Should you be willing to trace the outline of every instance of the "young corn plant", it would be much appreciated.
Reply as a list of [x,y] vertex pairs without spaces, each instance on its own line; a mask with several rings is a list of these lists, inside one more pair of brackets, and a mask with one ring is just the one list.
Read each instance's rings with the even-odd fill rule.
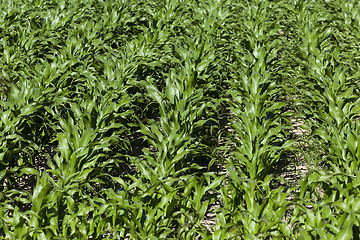
[[[204,102],[204,93],[207,88],[197,88],[197,68],[192,57],[184,48],[177,48],[176,52],[183,66],[171,69],[166,76],[164,92],[159,90],[151,79],[141,82],[146,89],[149,95],[159,106],[160,118],[158,123],[154,120],[148,120],[146,125],[139,121],[140,131],[154,150],[143,148],[144,159],[133,158],[133,162],[142,178],[130,177],[136,186],[133,199],[139,198],[145,207],[143,215],[147,216],[142,227],[146,229],[147,236],[172,236],[169,229],[173,228],[177,229],[175,236],[194,236],[200,232],[205,231],[199,222],[203,219],[208,205],[201,205],[204,195],[210,188],[204,192],[195,178],[189,178],[187,174],[199,167],[192,161],[195,155],[201,154],[199,141],[193,136],[196,129],[203,127],[207,120],[200,119],[205,108],[211,103]],[[141,235],[146,234],[137,226],[133,226]],[[212,186],[219,185],[221,181],[221,180],[214,180],[214,184],[208,184]],[[169,219],[165,220],[160,212],[166,212]],[[194,188],[194,199],[190,199],[192,187]],[[209,64],[206,56],[201,64]],[[192,201],[197,203],[189,205]],[[200,178],[202,182],[206,179]],[[195,198],[198,191],[199,195]],[[195,232],[194,227],[198,229]]]
[[205,123],[212,119],[199,119],[205,108],[211,108],[211,102],[206,102],[204,93],[212,88],[211,82],[205,83],[198,89],[198,73],[202,71],[210,62],[213,56],[212,52],[206,53],[203,46],[199,49],[195,49],[196,45],[190,43],[189,47],[194,49],[193,56],[183,48],[175,48],[175,55],[183,62],[181,67],[176,69],[171,69],[169,73],[165,74],[165,91],[161,92],[150,80],[143,82],[147,90],[150,97],[159,105],[160,117],[160,121],[159,126],[156,126],[154,121],[150,121],[150,126],[148,127],[141,123],[141,131],[154,147],[157,148],[158,160],[160,162],[154,165],[164,169],[156,172],[161,175],[166,175],[173,174],[179,170],[183,169],[185,156],[190,156],[189,153],[192,152],[195,154],[199,144],[194,142],[193,135],[196,128],[201,128]]
[[285,214],[291,203],[286,198],[293,189],[283,192],[281,188],[273,191],[270,187],[272,168],[280,158],[282,152],[292,150],[293,142],[286,137],[285,126],[280,119],[284,118],[281,108],[286,105],[286,101],[280,101],[280,90],[274,77],[277,70],[275,63],[277,55],[278,43],[273,37],[277,30],[266,17],[271,5],[256,0],[245,7],[241,15],[246,29],[242,43],[234,45],[236,61],[233,67],[233,77],[229,82],[231,89],[228,93],[233,98],[229,101],[234,118],[232,122],[234,149],[227,161],[227,171],[230,176],[228,181],[221,190],[221,198],[223,206],[219,210],[217,215],[220,221],[216,227],[213,239],[231,239],[235,238],[244,239],[280,238],[290,236],[290,230],[284,220]]
[[24,79],[14,84],[10,85],[9,93],[5,96],[6,100],[0,102],[1,121],[0,124],[1,128],[0,173],[1,188],[6,191],[15,188],[20,173],[23,168],[33,167],[34,163],[33,158],[35,151],[39,149],[35,128],[36,123],[41,119],[42,111],[41,96],[40,92],[33,88],[33,84],[26,79]]
[[[357,85],[351,80],[357,76],[352,77],[348,76],[349,70],[346,66],[340,64],[341,56],[338,49],[333,42],[331,38],[331,28],[322,26],[315,20],[318,19],[317,14],[306,14],[308,20],[301,23],[304,25],[303,37],[304,41],[300,48],[303,55],[307,55],[306,62],[302,63],[306,66],[308,72],[307,79],[303,81],[303,88],[299,91],[305,96],[305,100],[308,104],[303,108],[307,113],[311,113],[313,117],[306,120],[314,131],[314,135],[320,137],[327,146],[322,149],[325,151],[324,160],[330,155],[338,157],[330,162],[336,161],[336,165],[340,166],[344,163],[346,166],[347,144],[350,141],[347,136],[351,137],[354,135],[347,133],[354,130],[354,120],[359,114],[359,101],[355,93]],[[328,148],[330,143],[333,147]]]
[[[29,203],[33,207],[27,212],[17,214],[24,214],[21,224],[15,223],[10,223],[15,235],[21,237],[30,236],[36,238],[35,236],[58,237],[86,238],[94,232],[93,226],[89,228],[87,222],[94,211],[96,204],[87,201],[91,195],[96,195],[94,188],[97,184],[105,184],[99,174],[94,174],[113,162],[114,160],[101,161],[106,157],[106,153],[111,151],[109,146],[119,143],[124,146],[128,145],[120,141],[124,133],[122,124],[116,122],[119,118],[126,117],[130,112],[121,113],[121,109],[128,101],[117,102],[115,92],[109,92],[103,96],[95,92],[95,97],[87,99],[80,104],[70,103],[70,108],[66,118],[61,117],[61,110],[46,108],[50,113],[58,118],[59,126],[54,128],[54,132],[58,132],[55,141],[59,144],[58,152],[53,159],[48,159],[46,172],[40,175],[34,170],[24,172],[37,174],[38,180]],[[100,228],[97,237],[104,233]],[[37,231],[38,227],[45,231]],[[14,212],[19,211],[15,207]],[[69,221],[75,222],[69,225]]]
[[275,60],[277,52],[277,41],[266,40],[274,34],[273,29],[265,36],[266,29],[270,29],[270,23],[266,23],[266,10],[268,6],[259,2],[250,4],[247,9],[248,13],[244,18],[248,20],[244,23],[247,28],[251,29],[255,28],[256,32],[255,36],[249,34],[247,38],[249,42],[245,42],[245,46],[238,45],[235,54],[237,61],[234,65],[234,77],[229,83],[233,89],[229,90],[232,97],[231,104],[231,109],[235,116],[232,126],[235,129],[233,139],[235,146],[235,150],[232,154],[233,158],[232,163],[242,173],[241,176],[255,180],[262,180],[271,171],[271,167],[279,160],[282,151],[291,150],[292,141],[286,139],[285,126],[281,123],[282,116],[282,112],[281,108],[286,105],[286,101],[279,101],[279,93],[280,89],[273,77],[273,73],[276,69],[273,64]]
[[355,119],[359,114],[359,103],[356,94],[356,84],[352,81],[352,77],[348,76],[350,67],[342,64],[343,60],[338,47],[331,34],[333,28],[328,25],[323,24],[319,21],[327,22],[332,19],[332,15],[312,12],[305,3],[300,10],[299,28],[304,30],[299,32],[302,40],[299,44],[300,67],[298,76],[304,76],[304,81],[298,80],[300,96],[304,96],[304,119],[312,133],[311,138],[320,144],[321,159],[313,159],[317,161],[322,161],[324,170],[311,172],[301,182],[301,188],[291,222],[295,224],[293,230],[306,239],[320,238],[337,239],[351,239],[358,231],[358,221],[355,212],[349,211],[354,201],[354,196],[358,195],[357,182],[357,169],[358,161],[355,152],[357,151],[356,126]]
[[[357,196],[359,189],[359,176],[358,172],[355,177],[341,172],[336,173],[332,173],[328,171],[320,170],[315,170],[307,174],[307,175],[301,182],[300,190],[293,201],[295,205],[289,223],[293,229],[293,237],[300,237],[304,239],[325,238],[330,239],[351,239],[359,234],[359,219],[358,215],[359,207],[359,200]],[[324,189],[321,191],[318,189]]]
[[290,228],[284,220],[287,211],[292,203],[287,198],[293,189],[286,190],[281,187],[277,189],[271,189],[270,184],[273,176],[269,175],[262,181],[257,181],[250,179],[245,179],[233,169],[229,168],[230,176],[220,190],[221,196],[221,207],[217,211],[218,223],[215,227],[213,237],[207,239],[254,239],[283,238],[290,237],[291,233]]

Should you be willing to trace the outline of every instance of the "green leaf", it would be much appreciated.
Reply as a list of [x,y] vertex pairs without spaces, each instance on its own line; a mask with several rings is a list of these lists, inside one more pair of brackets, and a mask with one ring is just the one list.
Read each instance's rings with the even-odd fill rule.
[[33,193],[31,200],[33,205],[32,206],[31,210],[35,212],[36,213],[38,212],[43,204],[43,202],[48,193],[50,189],[50,187],[48,183],[48,178],[47,174],[42,174],[37,177],[37,182],[35,187]]
[[354,224],[355,216],[353,212],[350,212],[352,213],[348,215],[343,225],[341,230],[340,231],[337,235],[335,239],[338,240],[348,240],[352,239],[353,235],[352,228]]

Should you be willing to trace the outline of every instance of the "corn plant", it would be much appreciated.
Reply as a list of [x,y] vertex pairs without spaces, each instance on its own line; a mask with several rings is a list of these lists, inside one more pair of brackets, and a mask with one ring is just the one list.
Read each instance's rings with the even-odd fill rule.
[[[243,24],[249,29],[256,28],[255,37],[249,34],[244,46],[238,45],[236,51],[238,51],[235,56],[238,58],[234,76],[230,83],[232,87],[230,93],[232,96],[232,110],[236,116],[233,125],[235,131],[234,138],[236,145],[233,154],[238,161],[231,161],[239,167],[239,171],[243,172],[242,177],[257,180],[263,179],[269,172],[273,163],[280,159],[280,150],[287,150],[291,149],[291,142],[286,140],[284,128],[280,121],[281,117],[281,108],[287,103],[276,98],[280,89],[276,87],[276,83],[272,78],[271,72],[267,68],[267,66],[271,67],[276,56],[277,50],[275,40],[269,43],[265,42],[267,38],[264,34],[268,26],[266,24],[266,10],[268,6],[258,2],[248,6],[246,18],[250,19]],[[268,32],[270,37],[275,32]]]
[[[309,138],[318,143],[321,158],[313,160],[323,163],[322,167],[329,170],[315,170],[307,175],[305,179],[301,181],[301,187],[296,206],[291,221],[295,227],[296,236],[311,240],[315,237],[334,239],[348,239],[357,234],[357,228],[358,224],[354,213],[347,211],[353,202],[353,196],[357,194],[356,186],[357,176],[356,164],[358,158],[349,152],[356,152],[356,141],[353,131],[357,128],[354,119],[358,114],[358,104],[356,94],[356,84],[352,81],[351,72],[352,64],[345,65],[344,56],[336,45],[332,30],[339,26],[335,24],[326,24],[337,17],[325,11],[316,12],[312,11],[313,2],[298,4],[298,22],[303,31],[299,31],[299,54],[297,60],[299,67],[296,72],[299,96],[304,96],[304,100],[298,101],[303,105],[301,114],[308,126],[306,128],[313,131]],[[318,194],[319,189],[323,190],[322,194]]]
[[229,168],[230,176],[227,183],[221,189],[221,208],[216,212],[220,222],[216,225],[214,234],[212,239],[231,239],[236,238],[243,239],[282,238],[291,236],[291,232],[289,227],[284,220],[285,214],[292,202],[286,199],[292,189],[285,190],[281,188],[274,190],[270,189],[271,175],[267,176],[263,181],[257,181],[250,179],[243,179],[240,174],[233,169]]

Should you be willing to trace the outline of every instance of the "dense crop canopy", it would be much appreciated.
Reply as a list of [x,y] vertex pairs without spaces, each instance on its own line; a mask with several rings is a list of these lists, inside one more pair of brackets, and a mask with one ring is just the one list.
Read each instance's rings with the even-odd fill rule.
[[353,0],[292,0],[121,0],[117,1],[89,0],[0,0],[0,239],[283,239],[358,239],[360,235],[360,57],[360,2]]

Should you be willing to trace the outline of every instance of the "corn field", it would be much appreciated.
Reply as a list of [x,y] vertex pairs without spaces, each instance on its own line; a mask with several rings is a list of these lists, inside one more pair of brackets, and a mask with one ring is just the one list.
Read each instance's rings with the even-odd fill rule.
[[110,0],[0,0],[0,239],[198,239],[213,240],[236,239],[360,239],[360,2],[355,0]]

